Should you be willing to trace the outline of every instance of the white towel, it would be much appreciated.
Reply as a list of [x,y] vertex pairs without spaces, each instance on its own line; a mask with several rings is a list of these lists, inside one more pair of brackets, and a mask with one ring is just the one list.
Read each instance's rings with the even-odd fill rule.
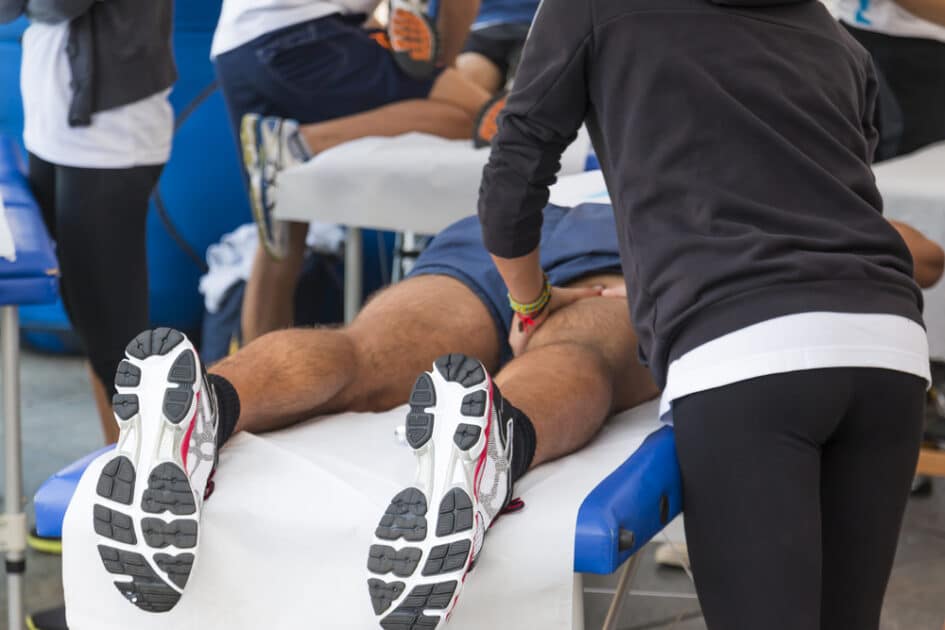
[[4,258],[14,263],[16,259],[16,251],[12,233],[6,218],[6,210],[3,202],[2,195],[0,195],[0,258]]

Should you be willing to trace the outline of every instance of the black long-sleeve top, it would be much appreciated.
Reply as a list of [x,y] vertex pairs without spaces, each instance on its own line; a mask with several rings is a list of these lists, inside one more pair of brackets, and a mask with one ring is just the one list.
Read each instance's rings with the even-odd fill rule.
[[483,176],[478,207],[486,245],[493,254],[508,258],[522,256],[538,247],[542,213],[563,152],[583,122],[587,124],[613,200],[624,271],[640,352],[662,387],[670,361],[720,335],[778,316],[813,311],[896,314],[921,323],[921,295],[912,278],[912,259],[903,241],[882,216],[882,201],[869,165],[878,135],[873,121],[878,86],[869,57],[816,0],[747,0],[712,3],[705,0],[544,0],[538,13]]

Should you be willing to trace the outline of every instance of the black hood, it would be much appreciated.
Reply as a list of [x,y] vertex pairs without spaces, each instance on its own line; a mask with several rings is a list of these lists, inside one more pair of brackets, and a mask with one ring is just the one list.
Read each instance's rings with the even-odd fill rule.
[[775,6],[798,4],[812,1],[814,0],[707,0],[714,5],[727,6],[751,8],[759,8]]

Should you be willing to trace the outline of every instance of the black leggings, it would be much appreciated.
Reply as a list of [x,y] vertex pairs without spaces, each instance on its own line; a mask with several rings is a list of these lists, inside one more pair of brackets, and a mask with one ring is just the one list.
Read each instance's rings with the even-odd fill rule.
[[127,343],[149,324],[145,229],[149,198],[162,170],[162,165],[137,167],[126,169],[93,169],[68,167],[49,163],[31,154],[29,162],[29,183],[41,209],[45,224],[56,244],[61,274],[61,294],[66,311],[85,347],[93,370],[110,394],[114,394],[114,375]]
[[762,377],[680,398],[673,405],[677,450],[683,478],[685,527],[698,595],[709,630],[876,630],[919,448],[926,386],[922,379],[905,373],[869,368],[838,368],[794,372]]

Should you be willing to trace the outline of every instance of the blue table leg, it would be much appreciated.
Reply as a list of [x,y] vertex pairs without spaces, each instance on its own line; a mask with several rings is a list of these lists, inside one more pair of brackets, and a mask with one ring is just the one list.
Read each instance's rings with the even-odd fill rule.
[[2,358],[2,368],[5,441],[5,503],[4,510],[6,541],[6,567],[8,591],[8,627],[12,630],[24,629],[23,581],[25,570],[25,516],[23,512],[21,448],[19,345],[18,312],[16,306],[5,306],[0,309],[0,339]]

